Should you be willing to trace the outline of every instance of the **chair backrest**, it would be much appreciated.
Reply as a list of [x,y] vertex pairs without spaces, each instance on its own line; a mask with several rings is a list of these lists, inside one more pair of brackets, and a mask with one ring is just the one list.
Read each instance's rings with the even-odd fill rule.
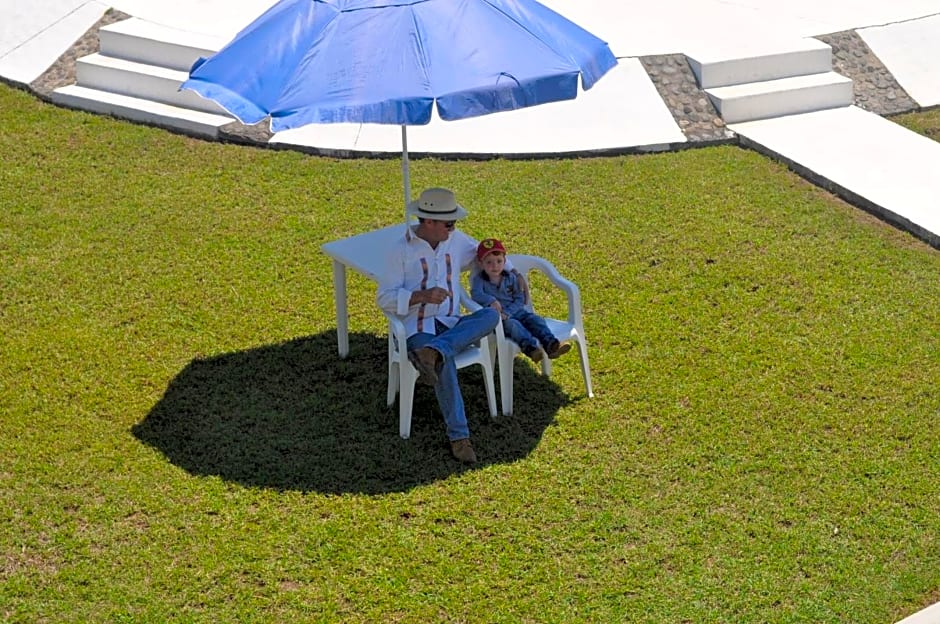
[[[526,282],[531,286],[530,272],[537,271],[543,274],[551,284],[563,292],[567,301],[567,319],[554,319],[543,316],[554,334],[560,339],[574,341],[578,348],[587,395],[593,397],[593,393],[581,307],[580,290],[576,284],[562,276],[551,262],[541,257],[511,253],[508,257],[513,268],[526,278]],[[500,361],[500,376],[503,410],[506,415],[512,413],[513,405],[513,357],[521,351],[518,346],[510,340],[503,338],[501,331],[497,338],[497,345]],[[551,366],[549,358],[543,358],[542,363],[543,374],[550,374]],[[528,294],[530,311],[532,306],[531,291]]]
[[530,274],[532,270],[545,270],[545,264],[548,262],[542,258],[534,256],[518,254],[511,254],[506,257],[511,261],[513,270],[521,274],[524,279],[524,300],[526,309],[530,311],[534,311],[530,288],[531,281]]
[[[517,271],[525,277],[527,289],[532,288],[530,274],[533,270],[539,271],[566,294],[568,301],[568,322],[581,326],[581,312],[580,291],[574,283],[562,276],[555,266],[545,258],[530,255],[518,254],[509,254],[508,257],[512,264],[513,269]],[[533,312],[531,293],[527,290],[527,308]]]

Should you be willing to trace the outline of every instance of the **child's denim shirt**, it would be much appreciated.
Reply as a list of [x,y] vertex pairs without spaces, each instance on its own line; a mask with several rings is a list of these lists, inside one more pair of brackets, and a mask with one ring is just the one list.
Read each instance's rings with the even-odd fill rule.
[[526,294],[519,284],[518,275],[514,272],[503,270],[502,277],[499,284],[493,284],[485,272],[480,270],[473,273],[471,279],[471,296],[474,301],[485,307],[489,305],[495,300],[500,302],[504,314],[511,317],[520,312],[525,311]]

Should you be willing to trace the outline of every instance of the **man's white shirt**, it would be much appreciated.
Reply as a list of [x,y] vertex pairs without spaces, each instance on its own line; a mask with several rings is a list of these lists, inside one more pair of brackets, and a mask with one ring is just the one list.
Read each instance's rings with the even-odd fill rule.
[[[378,285],[377,302],[381,308],[402,318],[408,336],[419,332],[436,334],[435,319],[452,328],[459,319],[463,287],[461,281],[461,273],[475,265],[477,242],[462,232],[455,230],[451,231],[448,239],[439,243],[435,250],[424,240],[403,228],[401,239],[388,254]],[[408,305],[413,292],[438,287],[446,289],[450,296],[439,304],[422,304]]]

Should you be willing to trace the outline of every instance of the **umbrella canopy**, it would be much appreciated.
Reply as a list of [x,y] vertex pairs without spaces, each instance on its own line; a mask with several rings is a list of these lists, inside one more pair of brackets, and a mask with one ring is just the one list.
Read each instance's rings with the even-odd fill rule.
[[535,0],[281,0],[249,25],[218,53],[196,65],[182,86],[216,102],[245,124],[254,124],[269,116],[274,133],[314,123],[350,122],[402,125],[406,204],[411,191],[408,187],[406,126],[429,124],[434,104],[442,120],[455,120],[576,98],[579,79],[586,90],[618,62],[603,41]]

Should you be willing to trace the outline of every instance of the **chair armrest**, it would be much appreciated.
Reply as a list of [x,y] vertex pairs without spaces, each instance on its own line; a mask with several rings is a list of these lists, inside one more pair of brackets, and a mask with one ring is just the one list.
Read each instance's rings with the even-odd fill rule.
[[[399,316],[381,308],[379,309],[387,319],[389,327],[389,332],[395,339],[398,345],[407,345],[407,335],[404,324]],[[478,303],[474,301],[465,292],[461,292],[461,305],[470,312],[474,312],[482,308]],[[502,322],[500,318],[494,331],[498,340],[503,337]],[[407,347],[400,346],[401,350]]]
[[[504,353],[508,338],[505,337],[501,315],[496,326],[490,336],[495,339],[496,354]],[[483,307],[471,298],[466,292],[461,292],[461,303],[465,309],[472,313]],[[487,340],[481,340],[481,348],[488,357],[490,354],[490,348]],[[509,361],[511,367],[511,356]]]
[[388,321],[389,329],[389,334],[394,338],[399,349],[402,353],[407,350],[407,336],[404,324],[400,317],[392,313],[380,308],[380,309]]
[[582,324],[580,291],[577,285],[563,276],[551,262],[543,258],[535,256],[518,254],[511,254],[509,257],[512,261],[514,267],[526,276],[528,282],[528,274],[533,270],[537,270],[546,276],[551,283],[566,294],[568,306],[568,322],[580,328]]
[[482,308],[482,306],[475,301],[464,291],[461,291],[460,304],[463,308],[472,313]]
[[[461,304],[465,309],[471,313],[481,309],[483,307],[471,298],[466,292],[461,292]],[[494,330],[494,333],[498,344],[501,344],[502,341],[506,340],[502,326],[502,318],[500,317]]]

